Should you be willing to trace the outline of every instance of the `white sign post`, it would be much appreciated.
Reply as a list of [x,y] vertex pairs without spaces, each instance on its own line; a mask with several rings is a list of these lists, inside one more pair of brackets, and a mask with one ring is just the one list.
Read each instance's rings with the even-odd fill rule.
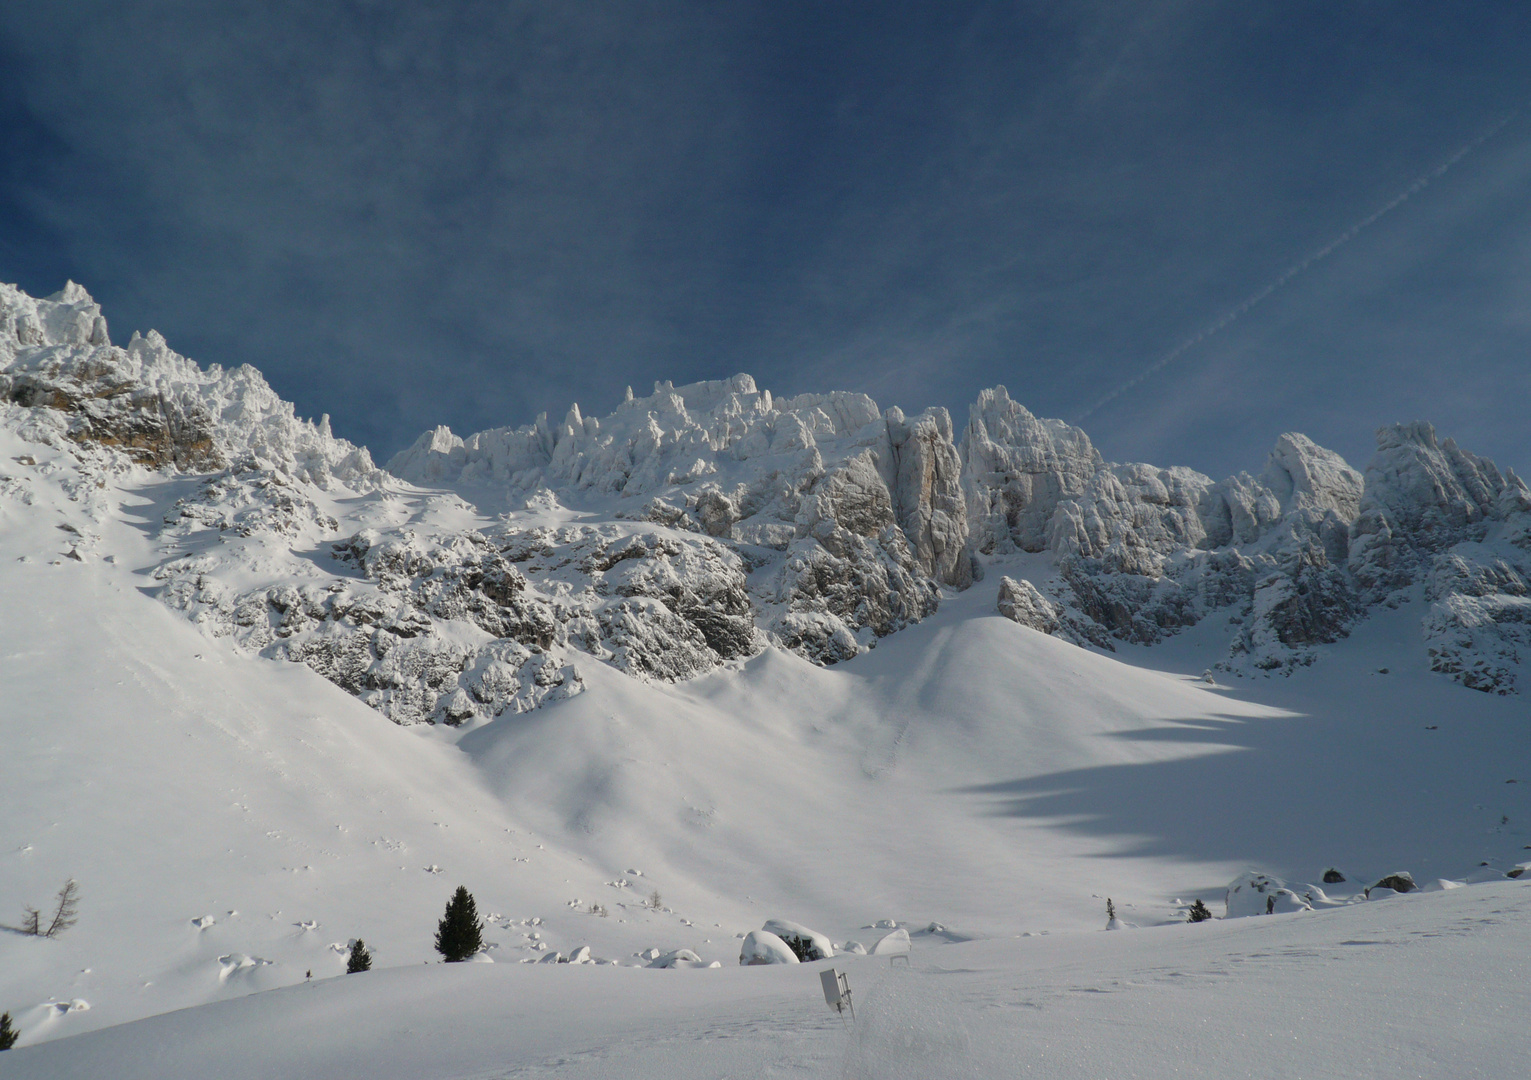
[[853,1021],[855,1016],[847,974],[831,968],[821,972],[821,981],[826,1002],[844,1019],[843,1012],[849,1008]]

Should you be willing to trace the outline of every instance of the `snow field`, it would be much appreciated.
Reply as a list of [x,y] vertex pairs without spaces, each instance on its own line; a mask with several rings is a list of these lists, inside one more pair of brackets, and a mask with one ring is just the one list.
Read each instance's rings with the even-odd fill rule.
[[[1516,1075],[1524,1065],[1531,991],[1518,969],[1531,941],[1531,886],[1505,881],[1312,913],[1166,927],[1114,934],[1081,932],[921,947],[908,968],[876,958],[841,957],[808,965],[669,972],[605,967],[470,965],[406,967],[333,978],[152,1018],[130,1025],[11,1052],[6,1076],[58,1080],[215,1075],[225,1080],[278,1076],[300,1079],[542,1076],[673,1080],[784,1076],[890,1080],[992,1076],[1185,1078],[1398,1075],[1459,1080]],[[850,973],[857,1018],[843,1023],[823,1004],[818,972],[830,964]]]

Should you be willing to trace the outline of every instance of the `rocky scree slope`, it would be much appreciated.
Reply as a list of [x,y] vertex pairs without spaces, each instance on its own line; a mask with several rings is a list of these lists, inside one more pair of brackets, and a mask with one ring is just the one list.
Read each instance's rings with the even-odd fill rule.
[[[303,662],[398,722],[474,722],[580,692],[579,664],[598,659],[642,679],[683,680],[774,645],[826,665],[847,659],[936,610],[942,588],[966,589],[1018,553],[1048,553],[1048,573],[995,584],[998,611],[1031,627],[1094,648],[1153,642],[1215,615],[1229,626],[1227,669],[1276,672],[1306,663],[1376,604],[1429,603],[1422,625],[1434,668],[1478,690],[1514,693],[1528,633],[1531,499],[1523,482],[1417,424],[1382,429],[1377,456],[1363,474],[1299,434],[1281,435],[1262,472],[1215,481],[1190,469],[1105,463],[1081,429],[1033,416],[999,387],[981,394],[960,434],[943,408],[910,416],[851,392],[776,398],[745,376],[628,396],[613,414],[497,429],[462,438],[438,427],[378,470],[364,451],[295,416],[252,367],[203,369],[170,350],[156,333],[113,347],[98,306],[75,284],[44,301],[0,285],[0,392],[7,426],[71,456],[74,490],[100,514],[113,512],[109,491],[164,492],[153,576],[162,599],[213,633],[269,656]],[[0,497],[24,496],[14,479]],[[92,556],[84,536],[74,557]]]

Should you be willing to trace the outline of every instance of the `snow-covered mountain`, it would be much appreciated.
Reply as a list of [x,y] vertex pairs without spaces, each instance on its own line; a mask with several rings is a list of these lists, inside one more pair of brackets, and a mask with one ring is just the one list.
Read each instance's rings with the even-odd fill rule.
[[[578,692],[593,661],[644,679],[685,680],[776,646],[823,665],[850,659],[938,609],[943,593],[981,588],[1012,619],[1083,646],[1151,645],[1210,618],[1223,626],[1227,650],[1210,666],[1244,676],[1305,666],[1377,608],[1416,603],[1432,669],[1480,691],[1514,694],[1531,634],[1531,492],[1521,480],[1417,423],[1384,428],[1364,474],[1299,434],[1281,435],[1260,473],[1215,481],[1188,468],[1106,463],[1081,429],[1035,417],[999,387],[981,394],[959,436],[944,408],[911,415],[847,392],[778,399],[748,376],[656,390],[597,420],[572,407],[565,419],[459,437],[440,427],[377,470],[363,451],[296,417],[252,368],[201,370],[152,334],[113,347],[97,305],[75,284],[42,301],[8,287],[0,295],[0,392],[11,404],[5,423],[33,439],[72,448],[85,473],[142,468],[178,478],[174,503],[158,522],[157,595],[209,631],[253,652],[300,661],[399,722],[480,722]],[[991,566],[1025,555],[1023,577],[991,576]]]
[[[19,1017],[27,1075],[90,1075],[90,1054],[142,1053],[137,1075],[154,1075],[160,1027],[65,1058],[29,1044],[278,986],[320,993],[351,937],[364,936],[385,968],[421,968],[444,896],[461,881],[477,893],[497,962],[573,956],[631,965],[680,949],[735,967],[742,937],[775,916],[810,922],[841,944],[904,926],[920,951],[951,947],[969,964],[1032,962],[1022,931],[1054,942],[1101,927],[1108,895],[1126,924],[1180,923],[1193,896],[1237,916],[1254,886],[1288,913],[1333,908],[1362,933],[1365,886],[1406,867],[1423,883],[1505,880],[1526,862],[1527,770],[1522,672],[1531,502],[1523,482],[1416,425],[1385,429],[1364,474],[1299,435],[1282,435],[1261,473],[1216,482],[1188,469],[1106,464],[1080,429],[1034,417],[999,388],[982,395],[960,433],[941,409],[910,416],[845,392],[778,400],[745,376],[629,398],[611,415],[457,437],[437,429],[379,470],[365,451],[296,416],[253,369],[201,369],[151,334],[114,347],[95,302],[75,285],[44,301],[0,286],[0,922],[77,876],[85,896],[80,925],[56,941],[0,933],[0,1006]],[[619,1027],[692,1000],[604,982],[593,988]],[[723,1009],[780,1009],[786,983],[728,982]],[[1165,937],[1153,961],[1089,952],[1128,981],[1168,967],[1186,942]],[[1080,969],[1059,944],[1050,985],[1067,997]],[[222,1033],[240,1044],[284,998],[269,1000]],[[1016,991],[998,976],[970,990],[996,1009]],[[1304,930],[1281,946],[1301,951],[1350,940]],[[403,999],[436,994],[417,972],[396,972]],[[345,997],[347,1024],[395,1002]],[[667,1049],[652,1074],[691,1075]],[[407,1054],[385,1075],[421,1075]],[[777,1045],[769,1024],[746,1045]]]

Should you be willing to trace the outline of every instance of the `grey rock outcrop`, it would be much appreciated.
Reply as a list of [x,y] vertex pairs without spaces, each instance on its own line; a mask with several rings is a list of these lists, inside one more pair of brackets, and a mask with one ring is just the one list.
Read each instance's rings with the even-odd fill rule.
[[1531,492],[1513,472],[1502,473],[1493,463],[1462,450],[1451,439],[1439,440],[1430,424],[1417,423],[1380,429],[1377,454],[1367,469],[1366,484],[1353,534],[1348,563],[1367,602],[1395,602],[1420,582],[1430,606],[1422,624],[1432,668],[1471,688],[1503,695],[1517,691],[1520,665],[1531,649],[1531,604],[1525,591],[1531,576]]
[[1058,607],[1048,600],[1029,581],[1017,580],[1006,576],[1001,578],[996,605],[999,613],[1017,623],[1046,634],[1055,634],[1060,626]]
[[1029,581],[1014,579],[1007,576],[1001,578],[995,608],[1000,614],[1021,625],[1081,646],[1092,645],[1114,652],[1111,638],[1102,625],[1082,616],[1077,610],[1049,599]]

